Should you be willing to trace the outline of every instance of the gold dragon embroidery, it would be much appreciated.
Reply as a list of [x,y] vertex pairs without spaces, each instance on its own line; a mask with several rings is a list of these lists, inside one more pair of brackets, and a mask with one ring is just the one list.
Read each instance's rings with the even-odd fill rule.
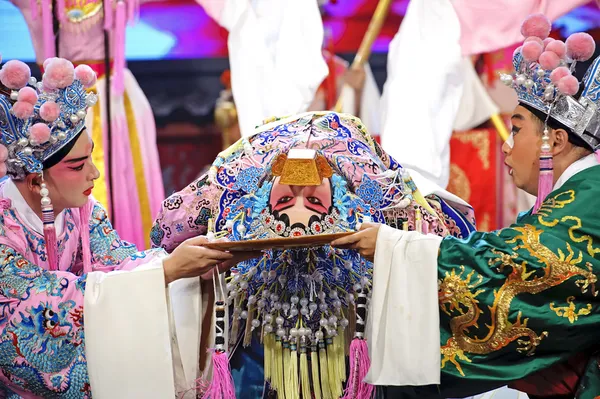
[[568,319],[571,324],[578,320],[579,316],[588,315],[591,313],[592,308],[592,304],[587,304],[586,308],[582,308],[576,311],[576,306],[573,302],[575,299],[574,295],[567,298],[568,306],[560,307],[555,307],[554,302],[550,303],[550,309],[554,311],[559,317],[561,316]]
[[[500,271],[510,267],[510,272],[501,288],[494,292],[493,306],[489,307],[491,324],[487,325],[488,333],[482,338],[467,336],[468,328],[476,326],[481,312],[476,298],[483,290],[472,291],[481,281],[480,277],[475,284],[470,282],[474,272],[470,273],[464,280],[461,273],[457,275],[454,271],[446,276],[440,283],[440,307],[447,315],[452,310],[458,310],[459,315],[451,319],[450,324],[452,335],[441,349],[442,361],[442,368],[449,362],[455,366],[461,375],[465,376],[458,360],[472,362],[465,354],[487,354],[503,348],[516,340],[518,345],[517,350],[531,356],[543,338],[547,336],[547,332],[536,333],[527,326],[528,319],[523,319],[520,311],[514,321],[509,321],[509,314],[513,298],[522,293],[536,294],[561,284],[574,276],[581,276],[574,282],[585,293],[591,286],[594,296],[597,277],[591,272],[592,268],[590,262],[586,263],[587,270],[578,266],[583,260],[581,251],[577,255],[568,243],[566,244],[567,256],[559,249],[557,255],[539,241],[543,231],[531,225],[520,227],[513,227],[520,234],[506,243],[517,244],[513,249],[516,253],[508,254],[493,250],[495,257],[489,260],[489,266],[497,266]],[[521,249],[537,260],[542,269],[529,269],[526,260],[519,263],[516,251]]]

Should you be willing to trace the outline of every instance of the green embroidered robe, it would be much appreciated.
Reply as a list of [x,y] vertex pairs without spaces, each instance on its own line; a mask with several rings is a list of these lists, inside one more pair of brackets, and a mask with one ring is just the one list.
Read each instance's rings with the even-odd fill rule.
[[[585,355],[581,369],[585,369],[584,375],[575,382],[577,393],[565,397],[580,399],[600,399],[600,356],[595,352],[600,344],[600,296],[596,296],[598,277],[600,273],[600,166],[594,166],[578,173],[549,195],[537,214],[525,213],[510,227],[490,233],[475,232],[466,239],[445,238],[440,245],[438,264],[442,368],[441,385],[409,388],[387,387],[388,398],[412,397],[427,398],[465,397],[505,385],[544,370],[550,371],[575,355]],[[530,384],[542,391],[557,393],[564,389],[563,375],[548,373],[553,378],[541,378]]]

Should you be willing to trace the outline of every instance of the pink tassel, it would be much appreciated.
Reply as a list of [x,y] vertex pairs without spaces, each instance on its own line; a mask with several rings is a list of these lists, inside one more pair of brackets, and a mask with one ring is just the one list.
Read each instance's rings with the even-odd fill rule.
[[54,214],[53,206],[51,205],[42,205],[42,219],[44,231],[44,237],[46,245],[46,249],[49,267],[50,271],[54,271],[58,270],[58,257],[57,240],[55,227],[54,222],[55,221]]
[[225,349],[225,305],[223,301],[215,301],[215,348],[212,355],[212,379],[207,389],[202,395],[202,399],[236,399],[235,387],[230,367],[228,354]]
[[214,350],[212,357],[213,373],[211,382],[207,389],[203,394],[202,399],[235,399],[236,395],[235,388],[229,362],[228,354],[224,351]]
[[374,391],[374,386],[364,382],[364,380],[370,367],[370,361],[367,344],[365,340],[357,337],[352,340],[349,351],[350,351],[350,372],[344,395],[341,399],[371,399]]
[[113,21],[113,19],[112,0],[103,0],[104,18],[104,30],[109,31],[112,29]]
[[44,53],[44,59],[55,57],[55,40],[53,28],[53,21],[51,7],[51,0],[42,0],[42,29],[43,33]]
[[543,142],[540,157],[540,170],[538,182],[538,193],[536,202],[533,211],[535,213],[539,210],[547,196],[551,193],[554,184],[553,163],[553,159],[550,146],[548,143],[548,139],[547,130],[544,131]]
[[65,0],[56,0],[57,9],[58,19],[60,22],[64,22],[66,18],[65,4]]
[[124,92],[124,79],[125,57],[125,45],[126,15],[126,6],[123,1],[119,1],[117,5],[115,23],[115,28],[114,43],[115,48],[114,59],[114,71],[112,77],[113,81],[112,83],[114,92],[116,96],[122,96]]
[[367,343],[364,336],[366,317],[366,295],[363,291],[359,291],[356,303],[356,329],[355,336],[351,343],[349,350],[350,372],[343,398],[341,399],[371,399],[374,392],[374,386],[363,382],[370,368],[370,360]]

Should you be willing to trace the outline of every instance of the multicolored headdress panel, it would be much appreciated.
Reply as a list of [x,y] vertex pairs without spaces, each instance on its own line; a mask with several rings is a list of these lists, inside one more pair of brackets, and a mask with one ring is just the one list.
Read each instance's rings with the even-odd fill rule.
[[600,149],[600,58],[595,59],[581,82],[573,75],[576,63],[589,60],[595,52],[595,41],[588,33],[577,33],[572,35],[564,42],[548,37],[551,26],[549,20],[541,14],[531,15],[524,23],[521,32],[526,38],[524,44],[515,51],[513,61],[515,71],[513,75],[501,75],[501,81],[506,85],[514,88],[517,93],[519,101],[540,111],[562,124],[582,139],[594,150]]
[[[308,113],[268,123],[258,128],[254,136],[242,139],[234,146],[220,154],[205,180],[219,197],[211,202],[208,189],[202,195],[203,206],[212,207],[208,214],[215,218],[214,234],[236,241],[354,231],[364,222],[384,223],[406,229],[445,235],[449,232],[442,214],[422,197],[406,170],[381,150],[368,134],[359,119],[349,115],[333,113]],[[234,306],[230,330],[231,340],[242,339],[247,346],[255,333],[265,344],[265,376],[278,391],[298,392],[298,375],[306,376],[301,356],[312,356],[313,384],[303,382],[303,390],[328,390],[332,397],[341,397],[346,373],[346,337],[362,337],[365,317],[365,305],[372,279],[372,264],[354,251],[327,247],[272,250],[259,259],[244,262],[233,268],[227,287],[229,299]],[[186,205],[173,198],[173,207]],[[294,359],[300,358],[300,370]],[[320,373],[317,364],[323,360]]]
[[0,161],[7,163],[0,168],[0,172],[10,174],[13,178],[22,179],[27,173],[40,173],[43,169],[43,163],[80,133],[85,125],[85,119],[88,107],[93,106],[97,101],[96,94],[85,91],[95,83],[96,77],[95,73],[89,66],[81,65],[76,68],[67,59],[51,58],[44,63],[45,72],[41,81],[37,82],[27,65],[19,61],[8,61],[0,71],[0,81],[10,92],[6,95],[0,95]]

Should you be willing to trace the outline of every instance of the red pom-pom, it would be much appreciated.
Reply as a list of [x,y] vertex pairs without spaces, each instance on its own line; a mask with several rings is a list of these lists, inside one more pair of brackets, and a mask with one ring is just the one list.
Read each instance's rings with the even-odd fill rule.
[[18,93],[17,101],[22,101],[27,102],[33,105],[35,105],[38,99],[38,96],[35,90],[30,87],[25,87],[21,89],[20,89]]
[[4,162],[7,160],[8,156],[8,152],[7,148],[3,145],[0,144],[0,163]]
[[14,116],[20,119],[27,119],[33,115],[33,111],[34,111],[33,105],[27,102],[19,101],[18,101],[13,105],[12,110],[12,112]]
[[589,60],[594,54],[596,45],[594,40],[591,35],[584,32],[572,34],[566,41],[566,52],[567,56],[573,60],[583,62]]
[[565,56],[566,52],[566,47],[565,43],[560,40],[554,40],[546,46],[545,50],[554,52],[558,57],[562,59]]
[[34,142],[38,144],[42,144],[48,141],[50,137],[50,128],[46,124],[42,123],[36,123],[31,127],[30,132],[30,137]]
[[521,34],[525,37],[535,36],[543,40],[548,37],[551,30],[551,24],[549,20],[545,15],[541,14],[533,14],[526,18],[522,25],[521,30]]
[[96,74],[90,66],[81,64],[75,68],[75,75],[78,80],[85,86],[83,87],[89,88],[93,86],[96,82]]
[[579,90],[579,82],[574,76],[570,75],[564,77],[558,82],[557,87],[562,94],[572,96],[576,94]]
[[49,101],[45,103],[40,107],[40,117],[45,121],[50,123],[55,121],[59,117],[60,113],[60,108],[56,102]]
[[559,66],[560,62],[560,59],[556,53],[549,51],[545,51],[540,55],[539,59],[539,63],[542,68],[546,70],[552,70]]
[[0,77],[1,82],[9,89],[17,90],[22,88],[26,86],[31,75],[31,71],[27,65],[21,61],[15,60],[11,60],[6,63],[2,68],[2,73]]
[[571,73],[569,69],[565,67],[557,67],[550,75],[551,82],[557,85],[560,80],[565,77],[571,75]]
[[530,62],[536,62],[539,58],[543,51],[543,47],[538,42],[534,41],[529,41],[524,44],[522,50],[522,54],[525,61]]
[[72,63],[65,59],[57,58],[48,63],[43,77],[44,85],[48,87],[62,89],[72,84],[75,78],[74,67]]

